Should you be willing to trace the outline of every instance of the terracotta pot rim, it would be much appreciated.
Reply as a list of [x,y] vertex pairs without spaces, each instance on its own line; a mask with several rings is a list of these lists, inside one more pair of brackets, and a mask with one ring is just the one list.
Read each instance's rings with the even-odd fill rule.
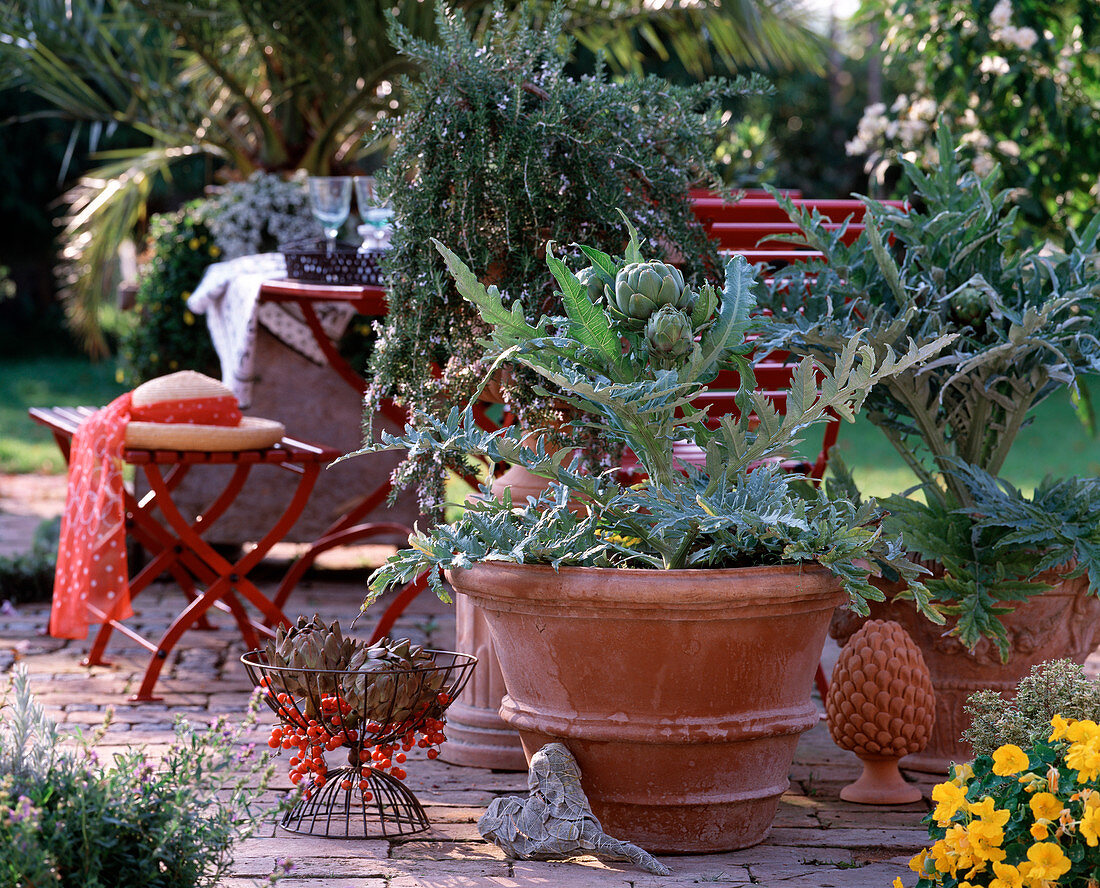
[[729,568],[705,568],[667,569],[611,567],[599,567],[564,565],[555,568],[551,565],[492,560],[477,563],[467,568],[448,569],[447,573],[468,573],[494,570],[532,572],[543,574],[589,574],[593,576],[618,574],[654,578],[666,577],[677,581],[688,577],[713,576],[747,576],[754,572],[764,574],[786,573],[791,574],[832,575],[826,568],[816,562],[805,562],[775,565],[757,565]]
[[447,572],[447,577],[457,591],[468,595],[481,607],[576,609],[578,614],[599,617],[608,609],[634,616],[672,614],[680,620],[721,611],[743,611],[745,617],[773,611],[832,609],[846,598],[839,581],[829,570],[815,563],[734,568],[669,570],[589,567],[554,567],[510,562],[486,562]]

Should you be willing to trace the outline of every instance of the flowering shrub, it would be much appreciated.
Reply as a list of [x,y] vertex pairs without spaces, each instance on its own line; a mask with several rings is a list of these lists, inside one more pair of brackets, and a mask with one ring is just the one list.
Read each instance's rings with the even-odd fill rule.
[[884,35],[884,64],[891,81],[911,84],[890,106],[880,102],[867,107],[855,138],[848,145],[849,154],[868,154],[867,169],[879,175],[900,155],[914,161],[934,162],[933,123],[942,112],[973,152],[976,172],[985,174],[998,162],[1004,167],[1007,186],[1024,190],[1019,200],[1024,221],[1056,231],[1095,207],[1100,193],[1100,113],[1096,110],[1100,94],[1100,21],[1094,0],[976,0],[964,3],[953,0],[872,0],[864,5],[875,14]]
[[0,883],[0,888],[106,888],[121,885],[149,888],[187,888],[219,885],[230,868],[233,842],[250,834],[260,821],[248,805],[264,791],[272,768],[249,747],[241,747],[242,730],[229,730],[223,721],[198,734],[183,722],[177,724],[175,741],[159,764],[139,748],[116,754],[110,766],[101,765],[92,746],[81,737],[64,747],[57,728],[30,695],[25,671],[16,672],[0,726]]
[[260,253],[276,251],[281,244],[296,240],[320,237],[323,233],[319,223],[312,217],[305,185],[305,172],[301,171],[289,180],[272,173],[257,171],[244,181],[230,183],[204,207],[203,218],[225,259]]
[[175,213],[153,216],[150,227],[152,258],[144,270],[135,299],[134,319],[121,338],[122,381],[135,385],[152,378],[181,369],[193,369],[215,377],[220,376],[219,364],[211,343],[205,322],[187,309],[186,300],[199,282],[207,266],[221,257],[222,252],[204,221],[203,202],[197,201],[188,204]]
[[[1093,888],[1100,883],[1100,725],[1091,720],[1073,720],[1054,715],[1048,738],[1025,749],[1012,744],[1003,744],[990,755],[981,755],[970,765],[955,765],[950,780],[933,788],[934,811],[925,819],[934,843],[911,860],[910,867],[920,875],[916,888],[1055,888]],[[902,886],[900,877],[894,880],[895,888]]]

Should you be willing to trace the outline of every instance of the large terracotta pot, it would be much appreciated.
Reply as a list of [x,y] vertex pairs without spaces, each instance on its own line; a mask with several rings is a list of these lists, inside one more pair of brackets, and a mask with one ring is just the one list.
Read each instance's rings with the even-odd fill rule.
[[766,836],[785,788],[798,737],[819,720],[809,695],[831,613],[844,596],[833,576],[817,565],[681,571],[569,568],[491,563],[453,572],[449,581],[481,608],[489,624],[508,692],[501,705],[501,717],[519,731],[528,760],[545,742],[563,741],[579,762],[584,790],[606,831],[653,851],[684,852],[725,851],[757,844]]
[[[880,583],[888,602],[871,604],[870,618],[899,621],[921,649],[932,678],[936,699],[935,722],[929,744],[921,754],[904,757],[901,767],[932,773],[946,774],[951,763],[970,761],[974,756],[971,746],[959,738],[971,723],[963,708],[969,695],[986,688],[1011,695],[1020,680],[1027,676],[1034,665],[1065,657],[1082,664],[1094,648],[1100,623],[1100,599],[1088,594],[1087,576],[1059,582],[1050,592],[1032,598],[1017,607],[1013,613],[1003,617],[1012,651],[1008,663],[1002,663],[996,646],[984,639],[970,652],[958,640],[946,634],[956,622],[950,618],[946,626],[937,626],[918,614],[910,601],[892,599],[900,587],[896,584]],[[829,633],[843,645],[864,621],[845,610],[838,610]]]

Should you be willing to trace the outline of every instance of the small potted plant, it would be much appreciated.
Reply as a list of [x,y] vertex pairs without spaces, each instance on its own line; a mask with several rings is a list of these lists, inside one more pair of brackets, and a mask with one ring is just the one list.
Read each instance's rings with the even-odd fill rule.
[[939,770],[970,755],[958,738],[965,727],[962,704],[969,693],[982,687],[1009,688],[1040,661],[1068,655],[1082,662],[1092,649],[1100,603],[1084,597],[1100,585],[1100,534],[1094,517],[1100,509],[1100,479],[1046,479],[1029,498],[997,476],[1034,407],[1059,389],[1076,388],[1079,374],[1099,371],[1100,215],[1079,233],[1069,232],[1065,251],[1043,242],[1020,246],[1011,192],[998,189],[999,171],[982,176],[965,166],[946,127],[939,127],[938,164],[928,172],[904,164],[914,206],[901,210],[867,199],[866,229],[850,247],[809,213],[787,210],[802,229],[801,242],[821,252],[822,259],[780,271],[764,303],[777,317],[765,337],[767,344],[834,365],[853,334],[879,349],[955,335],[953,346],[931,363],[890,376],[867,399],[867,416],[881,429],[919,479],[921,499],[896,495],[885,501],[888,531],[901,533],[907,547],[932,567],[930,610],[947,619],[947,629],[918,617],[913,609],[898,601],[874,615],[901,621],[923,649],[937,691],[937,719],[931,744],[913,765]]
[[[1095,721],[1100,693],[1075,664],[1064,661],[1041,665],[1022,681],[1012,703],[988,691],[974,697],[968,704],[977,717],[970,736],[979,752],[973,762],[954,766],[950,780],[932,789],[933,810],[925,820],[933,843],[910,860],[910,868],[918,874],[915,888],[956,888],[960,886],[1057,886],[1089,888],[1100,876],[1100,794],[1095,787],[1100,771],[1100,728]],[[893,885],[899,888],[906,883],[898,876]]]
[[[898,355],[873,350],[856,336],[832,371],[807,358],[795,370],[784,416],[754,386],[747,339],[757,283],[743,257],[729,261],[724,289],[685,286],[680,274],[662,262],[643,260],[634,231],[622,260],[583,246],[589,266],[575,273],[547,247],[547,259],[566,315],[529,321],[518,301],[509,307],[450,250],[436,242],[459,289],[486,325],[488,372],[507,362],[536,372],[546,396],[591,417],[608,439],[630,448],[645,480],[625,485],[618,467],[589,472],[568,449],[548,449],[545,435],[518,428],[487,432],[476,427],[472,406],[456,406],[443,420],[426,416],[383,444],[423,454],[482,456],[497,464],[519,465],[550,483],[541,497],[471,501],[456,521],[421,533],[371,576],[372,595],[427,571],[438,594],[446,596],[439,569],[487,615],[508,690],[501,714],[519,731],[528,757],[549,741],[563,741],[578,760],[592,807],[608,831],[657,851],[713,851],[748,846],[764,839],[784,788],[798,736],[818,721],[809,693],[830,615],[845,595],[858,612],[881,593],[868,581],[868,569],[892,568],[916,583],[920,570],[883,534],[873,502],[858,506],[784,473],[777,462],[801,433],[833,411],[850,420],[875,382],[930,358],[947,343],[941,339]],[[739,414],[714,421],[690,405],[724,366],[740,371]],[[703,469],[677,464],[672,451],[676,441],[692,441],[707,455]]]

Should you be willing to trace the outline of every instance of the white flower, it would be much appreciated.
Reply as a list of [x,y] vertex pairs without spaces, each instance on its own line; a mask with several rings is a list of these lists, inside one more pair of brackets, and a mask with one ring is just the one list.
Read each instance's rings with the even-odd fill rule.
[[1005,139],[997,142],[997,150],[1004,155],[1016,158],[1020,156],[1020,145],[1014,141]]
[[930,97],[922,97],[914,102],[911,107],[909,113],[911,117],[917,120],[931,121],[935,119],[938,109],[936,101]]
[[1010,41],[1022,50],[1027,51],[1031,49],[1038,40],[1038,35],[1036,31],[1029,27],[1016,28],[1014,39]]
[[983,152],[979,152],[975,157],[973,161],[973,168],[975,173],[980,177],[984,177],[992,171],[995,165],[995,161],[991,156]]
[[868,152],[869,148],[868,144],[862,139],[857,136],[851,140],[845,143],[845,148],[847,156],[855,156],[864,154]]
[[1012,3],[1008,0],[999,0],[990,14],[990,24],[995,28],[1004,28],[1010,24],[1012,16]]
[[984,56],[981,61],[979,68],[980,72],[986,74],[992,74],[1000,76],[1005,75],[1009,72],[1010,68],[1008,61],[1004,57],[997,55],[991,56]]

